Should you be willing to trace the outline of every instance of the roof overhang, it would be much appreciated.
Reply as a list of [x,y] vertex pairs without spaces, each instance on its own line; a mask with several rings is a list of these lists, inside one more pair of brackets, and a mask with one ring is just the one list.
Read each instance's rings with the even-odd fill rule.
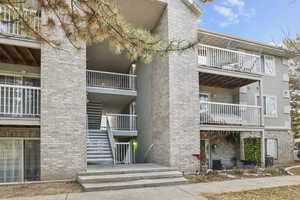
[[198,32],[198,36],[200,43],[208,45],[217,46],[223,48],[236,49],[240,49],[248,51],[252,51],[257,52],[262,54],[266,54],[278,56],[290,59],[300,55],[296,53],[296,52],[285,49],[284,48],[271,45],[254,41],[244,39],[230,35],[208,31],[210,30],[199,29]]
[[188,7],[189,7],[194,14],[200,17],[203,13],[203,11],[195,1],[196,0],[182,0],[183,3]]

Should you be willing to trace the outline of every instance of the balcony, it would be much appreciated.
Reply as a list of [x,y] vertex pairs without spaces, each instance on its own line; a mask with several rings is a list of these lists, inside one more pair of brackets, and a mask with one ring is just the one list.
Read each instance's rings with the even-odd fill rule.
[[137,136],[137,128],[136,124],[137,120],[137,116],[136,115],[124,114],[107,114],[106,116],[102,116],[101,125],[101,127],[106,129],[107,128],[109,127],[110,130],[114,136]]
[[[0,22],[0,31],[1,33],[9,36],[24,37],[24,38],[28,37],[28,36],[24,30],[20,20],[16,20],[15,17],[17,16],[16,12],[12,9],[9,9],[9,7],[10,6],[1,4],[0,7],[0,12],[3,17],[3,18]],[[28,21],[28,23],[34,30],[38,32],[40,29],[40,17],[37,10],[32,9],[22,8],[23,9],[22,13],[24,18]],[[18,9],[20,8],[15,8]]]
[[87,84],[88,92],[111,94],[123,95],[136,96],[136,84],[135,86],[136,79],[136,75],[124,74],[120,73],[108,72],[101,71],[87,70]]
[[28,122],[31,120],[36,121],[40,116],[40,87],[21,86],[15,85],[10,85],[0,84],[0,112],[1,124],[8,124],[12,123],[12,124],[16,123],[16,120],[24,120],[25,118],[26,123],[24,124],[20,121],[21,125],[36,125],[36,123],[32,122]]
[[204,101],[200,101],[200,124],[205,125],[240,126],[248,126],[260,127],[262,126],[261,115],[262,108],[258,106],[236,104],[220,103]]
[[246,74],[251,75],[260,75],[261,59],[259,55],[252,54],[246,53],[239,51],[231,50],[217,47],[201,44],[198,50],[198,64],[207,68],[227,72],[234,72]]

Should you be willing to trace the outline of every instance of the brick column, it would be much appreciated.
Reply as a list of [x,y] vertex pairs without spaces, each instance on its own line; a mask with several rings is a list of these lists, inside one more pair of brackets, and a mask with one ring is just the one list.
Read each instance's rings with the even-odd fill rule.
[[[41,180],[74,179],[77,173],[86,170],[86,79],[86,47],[83,43],[80,50],[75,49],[67,40],[61,30],[57,29],[55,30],[46,30],[50,38],[60,40],[61,44],[62,50],[55,49],[47,44],[42,44],[41,51]],[[42,12],[42,23],[46,23],[47,13]]]

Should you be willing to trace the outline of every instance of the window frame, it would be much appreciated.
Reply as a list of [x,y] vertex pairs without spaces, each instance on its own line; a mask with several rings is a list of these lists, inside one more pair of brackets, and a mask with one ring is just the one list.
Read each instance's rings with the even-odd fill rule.
[[[256,94],[255,97],[255,101],[257,106],[261,106],[263,110],[264,116],[270,118],[277,118],[278,116],[278,100],[276,95],[262,95],[263,101],[263,105],[260,105],[258,101],[258,100],[260,97],[260,95]],[[267,108],[269,104],[268,103],[268,99],[270,98],[274,98],[275,100],[275,112],[276,110],[275,114],[270,114],[267,112],[268,110]],[[264,100],[265,98],[265,102]]]
[[[261,62],[261,73],[268,76],[276,76],[276,60],[275,56],[267,55],[262,55]],[[267,73],[266,70],[266,60],[271,60],[266,58],[272,58],[272,63],[271,61],[272,65],[273,71],[272,73]]]

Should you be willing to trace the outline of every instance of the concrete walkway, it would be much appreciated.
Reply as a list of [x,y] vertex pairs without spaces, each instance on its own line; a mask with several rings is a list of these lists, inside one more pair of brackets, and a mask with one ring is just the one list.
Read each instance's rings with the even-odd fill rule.
[[127,199],[134,200],[203,200],[207,199],[199,195],[204,192],[207,193],[213,193],[234,192],[246,190],[250,190],[264,188],[293,185],[300,185],[300,176],[284,176],[282,177],[259,178],[249,179],[237,180],[221,182],[201,183],[197,184],[192,184],[176,186],[163,187],[155,188],[146,188],[125,190],[111,191],[93,192],[63,195],[44,196],[27,198],[13,198],[9,200],[129,200]]

